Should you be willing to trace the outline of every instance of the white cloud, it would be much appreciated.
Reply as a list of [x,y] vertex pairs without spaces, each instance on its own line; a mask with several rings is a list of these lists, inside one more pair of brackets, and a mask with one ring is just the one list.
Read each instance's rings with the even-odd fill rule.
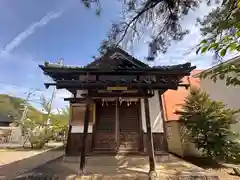
[[59,18],[63,13],[63,11],[59,12],[51,12],[46,14],[43,18],[38,21],[33,23],[29,26],[22,32],[15,37],[10,43],[9,42],[1,52],[0,50],[0,58],[3,57],[8,56],[10,52],[18,46],[31,35],[36,31],[36,29],[47,25],[51,20]]
[[71,96],[71,93],[66,90],[57,90],[57,93],[56,91],[55,97],[53,101],[52,108],[52,112],[54,113],[58,113],[61,108],[64,108],[69,105],[69,102],[68,101],[64,101],[64,98],[67,98]]

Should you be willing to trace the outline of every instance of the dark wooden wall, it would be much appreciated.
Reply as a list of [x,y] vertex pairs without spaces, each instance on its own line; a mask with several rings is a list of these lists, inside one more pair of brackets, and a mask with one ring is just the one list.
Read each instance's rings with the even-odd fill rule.
[[[81,147],[82,143],[82,139],[83,133],[71,133],[70,136],[69,141],[68,148],[66,152],[67,154],[65,155],[72,156],[80,156]],[[86,153],[88,154],[92,153],[92,133],[88,133],[87,138],[86,149]]]
[[[167,151],[166,143],[164,133],[152,133],[153,135],[153,141],[154,149],[156,152],[161,151]],[[147,133],[144,133],[143,137],[144,141],[144,152],[148,151],[147,150],[147,146],[148,142]]]
[[[80,154],[80,150],[82,141],[82,137],[83,133],[70,133],[69,141],[68,143],[68,147],[66,151],[67,155],[72,156],[79,156]],[[83,125],[83,120],[85,112],[84,111],[85,109],[83,105],[77,105],[76,103],[75,107],[73,104],[72,108],[74,109],[72,113],[72,123],[75,125]],[[164,133],[153,133],[153,138],[154,148],[156,152],[160,151],[167,151],[167,142],[166,144]],[[93,153],[93,135],[92,133],[88,133],[87,139],[86,152],[87,154],[91,154]],[[140,150],[141,148],[140,153],[145,152],[147,152],[147,146],[148,142],[147,135],[146,133],[143,133],[143,148],[141,145]],[[93,118],[94,117],[90,116],[90,124],[93,122]],[[113,132],[114,138],[115,136],[115,132]],[[109,136],[107,133],[105,135]],[[103,135],[100,136],[103,137]],[[113,142],[112,145],[114,145]],[[91,111],[93,110],[92,108]]]
[[[80,151],[82,139],[82,133],[71,133],[70,136],[71,136],[69,142],[69,148],[67,151],[67,155],[70,156],[78,156],[80,155]],[[166,142],[165,143],[164,133],[153,133],[153,138],[154,148],[157,154],[157,152],[167,151]],[[88,133],[87,139],[87,143],[86,147],[87,151],[87,154],[92,154],[92,133]],[[146,154],[147,150],[147,135],[145,132],[143,136],[144,142],[144,151]]]

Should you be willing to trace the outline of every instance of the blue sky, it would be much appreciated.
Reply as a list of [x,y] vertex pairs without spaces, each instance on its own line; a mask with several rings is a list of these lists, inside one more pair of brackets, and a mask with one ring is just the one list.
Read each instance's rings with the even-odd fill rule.
[[[53,62],[59,60],[62,56],[64,64],[80,65],[84,65],[92,60],[92,56],[97,54],[97,50],[101,41],[105,38],[112,21],[117,19],[119,11],[119,4],[112,0],[106,1],[102,0],[102,6],[103,10],[101,16],[97,17],[93,10],[85,9],[79,0],[43,0],[39,1],[27,0],[1,0],[0,5],[0,86],[0,93],[5,93],[16,96],[25,97],[30,88],[39,89],[43,91],[36,91],[35,99],[39,97],[43,92],[48,99],[51,95],[51,89],[45,90],[43,85],[47,79],[36,65],[41,64],[46,60]],[[183,21],[183,25],[191,30],[191,33],[181,42],[174,43],[166,54],[159,56],[153,64],[173,64],[182,63],[189,61],[198,66],[200,69],[209,67],[211,64],[211,55],[197,55],[193,52],[187,53],[189,49],[198,43],[201,39],[198,28],[194,26],[197,17],[207,13],[211,8],[202,5],[195,13],[190,13]],[[133,47],[130,53],[142,61],[147,55],[147,44],[143,41]],[[63,90],[57,92],[54,104],[54,108],[59,108],[66,105],[62,99],[69,96],[68,92]]]

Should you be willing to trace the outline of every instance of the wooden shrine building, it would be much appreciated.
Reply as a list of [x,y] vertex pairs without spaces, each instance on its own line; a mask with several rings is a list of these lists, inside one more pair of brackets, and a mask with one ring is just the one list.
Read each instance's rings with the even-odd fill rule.
[[179,86],[188,86],[185,84],[181,84],[182,77],[189,75],[191,71],[195,68],[189,63],[171,66],[158,67],[150,67],[147,65],[131,56],[120,48],[111,48],[101,58],[97,59],[84,67],[67,66],[59,64],[46,63],[39,66],[44,72],[44,74],[49,76],[56,82],[52,83],[45,83],[45,87],[54,86],[58,89],[66,89],[72,93],[72,97],[64,99],[70,102],[71,112],[68,139],[66,150],[66,155],[77,155],[82,153],[82,166],[84,165],[85,159],[85,154],[104,153],[134,153],[143,154],[147,152],[151,158],[155,152],[167,150],[166,140],[164,134],[164,124],[161,112],[162,111],[161,102],[161,94],[170,89],[176,90]]

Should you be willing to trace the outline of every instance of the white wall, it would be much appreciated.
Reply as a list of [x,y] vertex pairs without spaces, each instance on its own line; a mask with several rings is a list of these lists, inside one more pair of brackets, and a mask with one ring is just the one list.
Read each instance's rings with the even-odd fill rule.
[[[73,125],[72,128],[71,133],[83,133],[83,130],[84,126],[82,125]],[[86,93],[88,91],[84,90],[77,90],[76,98],[77,96],[77,98],[81,98],[82,96],[81,95],[82,93]],[[92,133],[93,129],[92,125],[89,124],[88,129],[88,133]]]
[[[149,102],[150,118],[151,122],[152,132],[164,132],[163,127],[163,123],[160,105],[160,100],[158,91],[154,91],[154,96],[151,98],[149,98]],[[141,109],[142,123],[143,131],[146,132],[146,127],[145,110],[144,99],[141,99]]]
[[[71,133],[83,133],[84,126],[83,125],[75,126],[77,125],[73,126],[72,127]],[[88,133],[92,133],[92,129],[93,129],[91,124],[90,126],[89,124],[88,129]]]
[[[215,100],[224,102],[228,108],[234,108],[239,109],[240,107],[240,88],[239,86],[233,87],[235,86],[226,86],[226,80],[217,80],[215,84],[211,79],[209,79],[205,78],[207,79],[203,79],[200,81],[200,85],[201,89],[208,93],[211,97],[211,98]],[[233,125],[232,127],[233,131],[238,132],[240,132],[240,114],[238,117],[238,124]]]
[[82,98],[81,94],[83,93],[87,93],[87,90],[77,90],[76,98],[77,97],[78,98]]

